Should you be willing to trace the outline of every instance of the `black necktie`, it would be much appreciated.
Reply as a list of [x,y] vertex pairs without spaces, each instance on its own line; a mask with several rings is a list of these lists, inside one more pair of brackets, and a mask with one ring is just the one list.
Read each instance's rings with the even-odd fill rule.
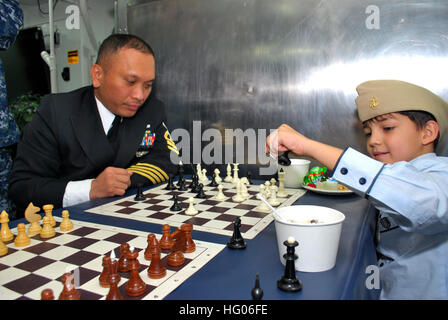
[[112,142],[116,141],[118,134],[119,129],[121,121],[121,117],[119,116],[115,116],[115,118],[113,122],[112,121],[112,125],[107,134],[107,137],[110,142]]

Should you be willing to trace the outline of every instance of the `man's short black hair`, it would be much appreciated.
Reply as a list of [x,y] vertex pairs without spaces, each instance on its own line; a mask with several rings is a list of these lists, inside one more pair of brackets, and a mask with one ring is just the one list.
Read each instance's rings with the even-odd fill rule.
[[154,56],[154,52],[152,49],[144,40],[137,36],[128,34],[112,34],[105,39],[100,46],[96,62],[97,64],[108,55],[116,53],[119,50],[123,48],[130,48],[135,49],[143,53],[152,54],[150,55]]

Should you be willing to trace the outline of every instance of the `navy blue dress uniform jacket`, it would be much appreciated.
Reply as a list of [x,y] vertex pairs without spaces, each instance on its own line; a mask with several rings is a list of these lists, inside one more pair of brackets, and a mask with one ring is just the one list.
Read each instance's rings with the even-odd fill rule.
[[166,126],[166,118],[164,104],[151,95],[132,118],[124,118],[118,134],[118,150],[115,152],[104,131],[96,103],[92,86],[87,86],[68,93],[51,94],[44,97],[31,122],[26,126],[19,142],[11,176],[9,194],[16,204],[19,212],[23,212],[30,202],[37,206],[52,204],[57,208],[62,206],[65,189],[68,182],[73,181],[95,178],[108,166],[126,168],[134,172],[131,178],[131,188],[142,182],[146,185],[158,183],[168,180],[168,174],[176,172],[176,166],[170,161],[170,152],[178,152]]

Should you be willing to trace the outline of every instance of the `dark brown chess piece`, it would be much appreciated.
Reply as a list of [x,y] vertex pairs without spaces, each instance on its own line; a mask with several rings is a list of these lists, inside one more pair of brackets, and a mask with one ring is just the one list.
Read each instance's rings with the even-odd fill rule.
[[170,227],[168,224],[164,224],[162,228],[163,235],[162,236],[159,243],[162,250],[169,250],[173,244],[170,233],[171,232]]
[[110,267],[111,258],[107,256],[104,256],[102,262],[103,270],[101,274],[100,273],[99,282],[101,287],[105,287],[105,288],[109,287],[108,277],[110,272],[109,266]]
[[182,225],[181,226],[181,231],[185,232],[184,233],[185,241],[184,247],[182,251],[185,253],[190,253],[195,251],[195,244],[191,236],[191,232],[193,229],[193,225],[191,224],[184,224]]
[[41,293],[41,300],[54,300],[54,296],[53,291],[52,289],[44,289]]
[[135,296],[140,296],[146,292],[146,284],[141,278],[139,274],[139,270],[140,264],[137,258],[139,253],[131,248],[127,254],[129,261],[130,277],[125,287],[126,293],[130,296],[134,297]]
[[150,261],[151,259],[152,254],[151,251],[151,245],[153,241],[153,238],[155,238],[155,235],[153,234],[148,234],[147,239],[147,246],[145,250],[144,255],[145,260]]
[[74,283],[74,278],[72,273],[68,272],[68,273],[63,274],[61,278],[61,282],[63,283],[63,289],[61,293],[60,292],[59,300],[80,300],[80,295],[79,291],[75,288]]
[[110,285],[110,289],[108,295],[106,296],[106,300],[123,300],[123,297],[118,289],[118,283],[120,282],[121,278],[119,274],[118,273],[118,261],[114,259],[112,262],[109,258],[109,268],[110,272],[109,272],[107,280]]
[[171,252],[167,257],[167,263],[169,266],[176,267],[180,266],[185,263],[183,262],[185,261],[184,256],[182,251],[184,250],[185,246],[186,239],[185,236],[185,232],[178,228],[172,235],[172,238],[174,242],[171,248]]
[[150,249],[152,254],[152,258],[151,263],[148,269],[148,274],[149,278],[154,279],[158,279],[163,278],[166,274],[166,269],[161,260],[161,249],[158,240],[154,237],[150,246]]
[[129,244],[125,243],[124,243],[120,245],[121,250],[121,254],[120,258],[118,262],[118,271],[121,272],[126,272],[130,270],[129,267],[128,253],[129,251]]
[[180,266],[184,264],[185,260],[184,256],[181,250],[180,245],[179,247],[174,244],[172,248],[172,252],[167,256],[167,263],[169,266],[176,267]]

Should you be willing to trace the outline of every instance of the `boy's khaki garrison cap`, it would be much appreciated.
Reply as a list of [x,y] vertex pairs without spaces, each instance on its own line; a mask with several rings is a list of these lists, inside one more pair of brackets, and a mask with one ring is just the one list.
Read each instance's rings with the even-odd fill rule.
[[358,96],[355,101],[357,105],[359,119],[363,122],[377,116],[393,112],[408,111],[425,111],[433,115],[439,124],[440,130],[440,139],[447,134],[448,124],[448,104],[438,96],[426,89],[413,84],[397,80],[374,80],[361,83],[357,88]]

